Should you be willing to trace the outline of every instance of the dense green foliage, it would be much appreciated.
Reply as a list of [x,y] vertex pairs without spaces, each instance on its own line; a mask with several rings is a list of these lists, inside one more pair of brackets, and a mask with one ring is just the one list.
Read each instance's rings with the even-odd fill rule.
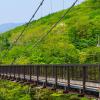
[[0,100],[92,100],[94,99],[89,99],[85,97],[83,98],[78,97],[78,95],[76,94],[63,94],[62,91],[56,92],[52,91],[49,89],[41,89],[41,87],[35,87],[31,88],[28,86],[24,86],[17,83],[3,80],[0,80]]
[[31,100],[30,97],[29,91],[29,87],[27,86],[22,86],[14,82],[7,81],[3,80],[0,80],[0,100]]
[[[37,64],[35,63],[42,64],[50,64],[69,63],[100,63],[100,47],[97,47],[97,38],[100,34],[100,1],[98,0],[86,0],[86,1],[79,5],[74,7],[71,11],[53,30],[44,40],[39,43],[37,47],[34,48],[32,47],[37,40],[45,33],[49,30],[52,25],[57,21],[66,10],[61,11],[47,16],[40,19],[36,21],[31,22],[30,26],[29,26],[24,34],[17,43],[8,53],[7,50],[7,48],[9,48],[20,33],[23,29],[24,26],[21,26],[0,35],[0,63],[6,64],[10,64],[13,60],[14,58],[18,58],[15,61],[16,64]],[[7,52],[7,55],[8,56],[2,56],[6,53]]]

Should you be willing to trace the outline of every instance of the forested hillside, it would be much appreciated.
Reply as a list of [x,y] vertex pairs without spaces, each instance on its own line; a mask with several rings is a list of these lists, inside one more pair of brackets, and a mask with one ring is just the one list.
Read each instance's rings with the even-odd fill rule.
[[[0,34],[0,63],[3,64],[11,64],[11,63],[15,58],[15,64],[49,64],[76,63],[100,63],[100,47],[97,47],[98,39],[100,35],[100,0],[86,0],[83,3],[73,8],[70,13],[68,13],[66,17],[58,24],[48,36],[44,38],[44,40],[40,42],[37,46],[33,48],[34,43],[44,35],[51,27],[54,23],[58,21],[59,18],[63,15],[66,10],[61,11],[47,16],[40,19],[36,21],[31,22],[31,23],[27,29],[24,34],[13,48],[8,51],[7,49],[9,48],[21,32],[25,26],[21,26],[2,34]],[[7,56],[4,56],[6,52],[7,52]]]

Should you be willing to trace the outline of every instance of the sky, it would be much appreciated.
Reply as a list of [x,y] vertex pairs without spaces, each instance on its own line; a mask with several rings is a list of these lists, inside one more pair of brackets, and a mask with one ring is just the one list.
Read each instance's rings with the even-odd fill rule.
[[[29,21],[29,20],[35,11],[37,7],[42,0],[0,0],[0,24],[11,23],[23,23]],[[76,0],[45,0],[44,4],[43,5],[38,12],[34,19],[37,19],[41,17],[42,16],[48,15],[50,13],[55,12],[60,10],[65,9],[71,6],[71,4]],[[78,4],[82,2],[83,1],[85,0],[79,0],[78,3]],[[52,5],[52,9],[51,7]]]

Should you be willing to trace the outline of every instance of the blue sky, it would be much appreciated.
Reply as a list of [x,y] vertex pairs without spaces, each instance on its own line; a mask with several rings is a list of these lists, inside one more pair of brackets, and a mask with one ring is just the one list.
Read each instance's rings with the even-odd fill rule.
[[[40,0],[0,0],[0,24],[9,23],[20,23],[27,22],[30,18],[34,12],[36,8],[39,4],[42,1]],[[42,7],[37,14],[35,18],[36,19],[42,16],[44,16],[52,12],[55,12],[60,10],[63,9],[63,1],[64,1],[64,8],[67,8],[71,6],[71,4],[76,0],[46,0],[45,1]],[[79,0],[78,4],[79,3],[83,1],[85,0]],[[50,8],[51,6],[52,3],[52,9]]]

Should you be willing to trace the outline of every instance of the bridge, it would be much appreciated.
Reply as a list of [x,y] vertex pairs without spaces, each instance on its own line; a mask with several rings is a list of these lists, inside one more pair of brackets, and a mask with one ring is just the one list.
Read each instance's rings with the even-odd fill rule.
[[[100,81],[100,64],[57,64],[35,65],[14,65],[15,62],[17,58],[14,58],[10,65],[0,65],[0,75],[1,79],[9,79],[14,81],[14,80],[18,81],[27,82],[32,83],[30,84],[36,83],[36,85],[43,85],[43,87],[47,87],[50,86],[54,88],[52,89],[57,89],[61,88],[64,89],[65,92],[73,91],[77,91],[78,93],[85,94],[93,95],[97,97],[99,97]],[[42,0],[40,4],[37,8],[36,10],[30,19],[28,23],[26,23],[24,28],[17,38],[16,39],[12,44],[7,50],[3,56],[2,55],[2,60],[6,57],[9,51],[10,50],[15,46],[18,41],[23,35],[30,23],[35,16],[38,11],[43,4],[45,0]],[[34,48],[43,41],[45,37],[49,34],[67,14],[68,13],[69,13],[77,2],[79,0],[75,0],[75,1],[72,5],[50,29],[49,31],[48,31],[34,43],[32,47]]]
[[91,94],[96,96],[97,97],[99,96],[100,82],[100,64],[64,64],[66,65],[60,64],[62,65],[0,65],[0,77],[4,79],[8,79],[20,81],[34,83],[34,81],[37,85],[42,84],[43,86],[44,87],[51,86],[55,89],[60,88],[64,89],[66,91],[74,90],[84,94]]

